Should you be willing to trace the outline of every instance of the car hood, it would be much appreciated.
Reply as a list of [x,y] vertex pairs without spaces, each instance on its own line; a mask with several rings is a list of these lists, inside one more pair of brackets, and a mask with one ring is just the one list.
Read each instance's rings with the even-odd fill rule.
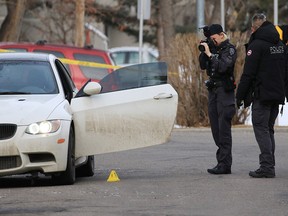
[[63,97],[59,97],[59,95],[16,95],[10,96],[6,95],[0,97],[0,104],[2,104],[0,107],[0,123],[10,123],[20,125],[27,125],[31,123],[46,120],[56,107],[63,101]]

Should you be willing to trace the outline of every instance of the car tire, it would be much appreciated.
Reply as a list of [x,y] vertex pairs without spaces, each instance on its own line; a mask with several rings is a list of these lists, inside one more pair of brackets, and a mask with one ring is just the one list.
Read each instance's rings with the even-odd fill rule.
[[76,177],[75,158],[75,139],[74,130],[72,127],[70,128],[68,145],[67,162],[67,166],[65,171],[54,175],[53,177],[56,184],[59,185],[71,185],[75,183]]
[[76,176],[79,177],[90,177],[94,175],[94,170],[95,166],[94,161],[94,156],[88,156],[87,161],[85,164],[81,166],[76,169]]

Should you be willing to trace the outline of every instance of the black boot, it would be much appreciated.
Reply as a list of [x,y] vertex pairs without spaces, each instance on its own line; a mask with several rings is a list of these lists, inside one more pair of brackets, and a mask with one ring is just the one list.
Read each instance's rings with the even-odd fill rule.
[[211,174],[231,174],[231,167],[230,167],[223,165],[219,165],[215,166],[215,167],[211,169],[207,169],[207,172]]
[[274,178],[275,176],[275,172],[273,171],[266,171],[260,168],[255,171],[251,171],[249,172],[249,176],[253,177],[254,178]]

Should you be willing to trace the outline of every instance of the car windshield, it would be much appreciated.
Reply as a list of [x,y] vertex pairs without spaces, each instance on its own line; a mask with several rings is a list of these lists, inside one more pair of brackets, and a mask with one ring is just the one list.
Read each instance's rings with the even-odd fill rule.
[[105,77],[99,82],[102,87],[101,93],[116,91],[135,88],[150,86],[165,84],[167,83],[167,64],[164,62],[154,62],[156,63],[151,63],[139,64],[121,68],[116,70]]
[[0,94],[4,95],[15,94],[54,94],[58,93],[58,90],[55,78],[51,67],[48,62],[31,61],[15,60],[9,61],[0,61]]

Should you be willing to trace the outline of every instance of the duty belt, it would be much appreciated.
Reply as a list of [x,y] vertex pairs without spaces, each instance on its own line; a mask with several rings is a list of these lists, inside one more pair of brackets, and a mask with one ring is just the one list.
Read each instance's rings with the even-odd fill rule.
[[217,87],[221,87],[222,85],[222,81],[213,81],[214,86]]

